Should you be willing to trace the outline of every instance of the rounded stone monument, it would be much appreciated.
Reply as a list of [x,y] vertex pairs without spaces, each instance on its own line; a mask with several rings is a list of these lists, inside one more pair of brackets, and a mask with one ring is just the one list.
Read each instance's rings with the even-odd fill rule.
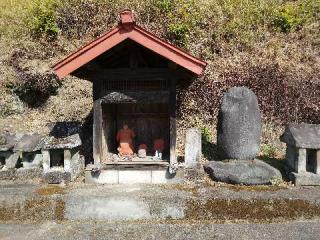
[[260,148],[261,126],[261,116],[256,95],[249,89],[245,87],[233,87],[224,94],[218,117],[217,136],[217,144],[219,151],[219,155],[224,159],[251,159],[255,158]]

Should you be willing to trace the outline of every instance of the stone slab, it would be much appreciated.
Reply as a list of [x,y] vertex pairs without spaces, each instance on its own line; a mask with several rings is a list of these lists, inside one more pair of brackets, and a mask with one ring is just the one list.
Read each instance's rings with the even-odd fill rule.
[[16,152],[14,153],[9,154],[9,155],[5,160],[5,162],[6,168],[11,169],[12,169],[16,168],[20,154]]
[[85,173],[85,182],[88,183],[96,183],[103,184],[107,183],[110,184],[115,184],[119,183],[119,177],[118,170],[110,170],[92,171],[86,170]]
[[112,184],[125,184],[148,183],[156,184],[177,183],[181,183],[181,177],[174,175],[170,175],[167,169],[163,169],[153,170],[149,169],[143,170],[128,170],[108,169],[104,169],[93,171],[86,169],[85,174],[85,183]]
[[42,149],[46,150],[51,149],[72,149],[81,146],[82,143],[79,134],[74,134],[72,135],[63,137],[59,137],[49,136],[43,139],[42,145]]
[[151,183],[152,181],[152,177],[151,170],[119,170],[119,183],[131,184],[132,183]]
[[22,138],[23,134],[3,134],[5,135],[1,135],[1,138],[0,151],[7,151],[12,150],[19,140]]
[[291,172],[289,176],[290,176],[290,180],[292,180],[296,186],[319,186],[320,184],[320,175],[308,172],[303,173],[299,173]]
[[16,178],[19,179],[23,180],[24,179],[40,179],[42,176],[42,169],[38,167],[33,167],[31,168],[20,168],[16,169]]
[[0,170],[0,180],[25,180],[40,179],[42,175],[42,169],[40,168],[27,168],[29,169],[23,168],[20,168],[16,169],[4,169]]
[[286,143],[297,147],[300,148],[320,149],[320,125],[316,124],[289,124],[280,138],[281,141]]
[[37,151],[41,149],[41,144],[42,136],[38,134],[24,134],[17,142],[14,147],[13,150],[15,152],[32,152]]
[[200,161],[202,148],[201,147],[202,142],[201,141],[201,132],[199,129],[195,128],[191,128],[186,131],[185,151],[185,167],[187,168],[191,168],[196,167],[198,162]]
[[42,178],[44,182],[51,184],[56,184],[63,183],[61,182],[67,183],[71,181],[71,174],[62,170],[50,169],[49,171],[43,174]]

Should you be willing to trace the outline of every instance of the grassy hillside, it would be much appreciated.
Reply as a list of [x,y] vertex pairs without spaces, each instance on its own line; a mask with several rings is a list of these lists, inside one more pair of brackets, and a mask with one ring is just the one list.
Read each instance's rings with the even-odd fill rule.
[[283,124],[290,122],[305,122],[320,123],[320,0],[301,0],[291,1],[267,0],[119,0],[0,0],[0,45],[1,49],[0,62],[0,131],[35,131],[47,134],[53,121],[86,121],[91,110],[91,83],[67,76],[62,82],[53,77],[49,70],[51,65],[69,53],[116,25],[118,21],[118,12],[125,8],[133,9],[138,23],[156,34],[206,60],[208,64],[206,72],[185,90],[179,92],[179,120],[180,140],[185,127],[194,125],[202,128],[209,140],[213,138],[218,106],[223,92],[231,86],[240,85],[248,86],[256,92],[265,122],[264,144],[275,144],[274,140],[278,138]]

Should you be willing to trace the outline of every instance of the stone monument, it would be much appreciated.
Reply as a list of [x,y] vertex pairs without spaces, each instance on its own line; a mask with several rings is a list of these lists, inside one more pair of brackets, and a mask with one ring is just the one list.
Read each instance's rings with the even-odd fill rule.
[[259,152],[260,147],[261,127],[261,116],[258,104],[257,98],[251,90],[245,87],[233,87],[224,94],[218,118],[217,135],[217,141],[219,156],[226,161],[211,161],[205,165],[206,171],[213,180],[235,184],[255,185],[270,184],[274,181],[282,179],[281,172],[268,164],[255,158]]
[[220,156],[224,159],[254,159],[258,153],[260,148],[261,126],[261,116],[256,95],[249,89],[245,87],[233,87],[224,94],[218,117],[217,136],[217,143]]

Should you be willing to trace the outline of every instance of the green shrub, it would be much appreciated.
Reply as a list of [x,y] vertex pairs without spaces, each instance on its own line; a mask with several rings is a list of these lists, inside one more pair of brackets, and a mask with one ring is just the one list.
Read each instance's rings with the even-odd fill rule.
[[189,28],[187,24],[183,23],[176,23],[178,24],[173,24],[169,25],[168,32],[168,37],[176,44],[181,47],[185,48],[187,45],[187,36],[189,32]]
[[166,13],[167,13],[173,10],[174,9],[174,5],[172,0],[153,0],[153,3],[152,4],[158,8],[161,12]]
[[207,127],[202,127],[201,130],[202,141],[205,142],[211,142],[211,132],[209,128]]
[[205,127],[201,127],[202,146],[202,150],[203,156],[209,160],[217,159],[217,150],[216,143],[215,145],[212,141],[212,135],[211,131],[208,127],[204,126]]
[[288,5],[280,10],[273,20],[273,25],[277,28],[281,30],[279,31],[286,33],[292,31],[290,30],[295,30],[302,26],[303,20],[299,15],[299,10],[291,5]]
[[265,156],[273,158],[276,157],[278,151],[276,147],[272,145],[268,144],[263,144],[261,147],[261,153]]
[[56,37],[59,31],[58,24],[57,26],[56,19],[56,10],[60,2],[57,0],[36,0],[31,4],[30,13],[28,19],[29,29],[30,27],[31,32],[37,36],[45,35],[49,37]]

